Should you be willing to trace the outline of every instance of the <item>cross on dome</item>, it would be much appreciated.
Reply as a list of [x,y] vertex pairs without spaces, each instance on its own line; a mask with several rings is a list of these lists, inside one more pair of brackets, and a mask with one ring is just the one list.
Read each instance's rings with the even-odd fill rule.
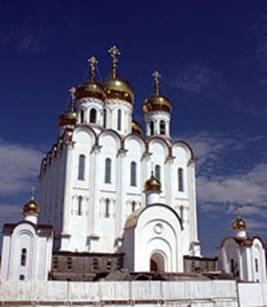
[[108,50],[110,51],[108,51],[111,56],[112,60],[112,78],[116,78],[117,74],[117,70],[118,56],[121,55],[120,51],[116,45],[115,45]]
[[36,189],[35,186],[32,186],[31,189],[31,200],[34,200],[35,192]]
[[161,77],[160,73],[156,70],[155,70],[152,75],[152,76],[154,79],[154,90],[155,96],[159,96],[160,90],[160,84],[159,80]]
[[75,97],[76,89],[75,87],[71,87],[69,90],[69,91],[71,98],[71,110],[75,109],[74,108]]
[[95,72],[96,66],[98,63],[98,62],[95,56],[91,56],[88,60],[90,67],[90,81],[93,82],[95,81]]

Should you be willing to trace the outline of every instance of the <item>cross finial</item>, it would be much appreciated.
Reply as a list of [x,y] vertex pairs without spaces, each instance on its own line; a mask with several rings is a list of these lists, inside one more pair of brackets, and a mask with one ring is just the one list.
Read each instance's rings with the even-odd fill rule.
[[31,200],[34,200],[35,191],[35,187],[33,185],[31,188]]
[[154,79],[154,92],[155,96],[159,96],[160,90],[160,84],[159,80],[161,77],[160,73],[156,70],[155,70],[152,75],[152,76]]
[[90,67],[90,81],[93,82],[95,81],[95,72],[96,66],[98,63],[98,62],[95,56],[91,56],[88,60]]
[[71,110],[74,110],[75,96],[76,88],[75,87],[71,87],[69,90],[69,91],[71,98]]
[[116,45],[114,45],[114,46],[110,48],[108,52],[110,53],[112,60],[112,78],[116,78],[117,74],[117,70],[118,56],[121,55],[120,51]]

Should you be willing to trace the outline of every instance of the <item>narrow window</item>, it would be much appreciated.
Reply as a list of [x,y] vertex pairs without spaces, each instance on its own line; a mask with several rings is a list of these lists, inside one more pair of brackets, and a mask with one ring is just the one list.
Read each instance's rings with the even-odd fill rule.
[[165,123],[162,119],[160,122],[160,135],[165,135],[166,133]]
[[77,213],[78,215],[82,215],[82,200],[83,200],[82,196],[79,196],[78,199],[78,208]]
[[93,261],[93,270],[98,270],[99,266],[99,260],[96,258],[94,258]]
[[107,263],[106,264],[106,270],[109,271],[111,270],[112,264],[111,259],[108,259]]
[[58,269],[58,257],[54,257],[53,260],[53,269]]
[[105,201],[105,216],[106,218],[110,217],[110,201],[111,200],[107,199]]
[[179,192],[183,192],[184,190],[184,179],[183,170],[182,168],[178,168],[178,190]]
[[106,158],[105,163],[105,183],[111,183],[111,160],[110,158]]
[[107,113],[106,109],[104,109],[103,114],[103,125],[105,129],[106,127]]
[[234,259],[231,259],[230,262],[230,270],[233,275],[235,275],[235,268]]
[[257,273],[259,269],[258,264],[258,259],[255,259],[255,269]]
[[131,203],[131,207],[133,213],[134,212],[136,208],[136,201],[132,201]]
[[80,117],[80,122],[83,123],[84,123],[84,110],[81,110]]
[[135,186],[137,185],[136,176],[137,170],[137,166],[136,162],[131,162],[130,169],[130,184],[131,186]]
[[150,135],[154,135],[154,122],[152,121],[151,120],[149,125],[150,127]]
[[161,181],[161,174],[160,165],[156,165],[155,168],[155,176],[158,181]]
[[67,268],[68,270],[72,269],[72,259],[73,258],[69,257],[67,259]]
[[120,132],[121,128],[121,122],[122,114],[120,108],[117,112],[117,130],[119,130]]
[[97,113],[96,109],[92,108],[90,111],[90,123],[96,123],[97,117]]
[[78,180],[84,180],[85,174],[85,155],[79,155],[79,159],[78,174]]
[[27,251],[24,247],[21,251],[21,266],[25,266],[26,265],[27,257]]
[[20,275],[19,278],[19,280],[25,280],[25,275]]

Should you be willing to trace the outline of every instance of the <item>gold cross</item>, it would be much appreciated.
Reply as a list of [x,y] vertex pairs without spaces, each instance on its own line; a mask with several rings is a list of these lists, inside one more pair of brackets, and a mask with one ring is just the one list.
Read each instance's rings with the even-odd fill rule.
[[159,96],[160,90],[160,84],[159,80],[161,77],[160,73],[157,70],[153,72],[152,76],[154,79],[154,88],[155,96]]
[[95,72],[96,66],[98,63],[98,62],[95,56],[91,56],[88,60],[90,67],[90,81],[93,82],[95,81]]
[[110,48],[108,52],[110,53],[112,60],[112,78],[116,78],[117,72],[117,66],[118,60],[118,56],[121,55],[120,51],[116,45],[115,45],[111,48]]

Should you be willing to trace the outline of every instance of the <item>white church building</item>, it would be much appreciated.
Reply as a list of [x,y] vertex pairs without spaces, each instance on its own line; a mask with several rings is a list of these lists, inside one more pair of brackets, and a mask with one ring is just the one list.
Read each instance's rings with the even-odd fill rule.
[[[202,256],[198,236],[195,163],[193,151],[185,141],[172,139],[171,133],[172,105],[171,101],[162,95],[160,87],[160,75],[156,70],[153,74],[154,86],[152,93],[143,103],[145,130],[134,119],[134,92],[130,84],[120,77],[118,70],[118,57],[120,53],[117,47],[113,46],[109,51],[112,59],[111,74],[103,83],[97,82],[95,73],[98,62],[94,56],[89,59],[90,73],[88,81],[71,90],[70,107],[59,116],[59,136],[55,143],[42,161],[40,173],[40,185],[38,201],[30,200],[23,208],[24,219],[16,224],[5,224],[3,231],[3,239],[0,281],[97,280],[97,274],[126,274],[153,273],[164,275],[186,273],[185,259],[189,259],[192,263],[204,261],[216,263]],[[253,282],[266,282],[266,260],[264,243],[260,238],[247,236],[245,221],[239,218],[234,223],[235,236],[224,239],[221,245],[218,270],[230,278]]]

